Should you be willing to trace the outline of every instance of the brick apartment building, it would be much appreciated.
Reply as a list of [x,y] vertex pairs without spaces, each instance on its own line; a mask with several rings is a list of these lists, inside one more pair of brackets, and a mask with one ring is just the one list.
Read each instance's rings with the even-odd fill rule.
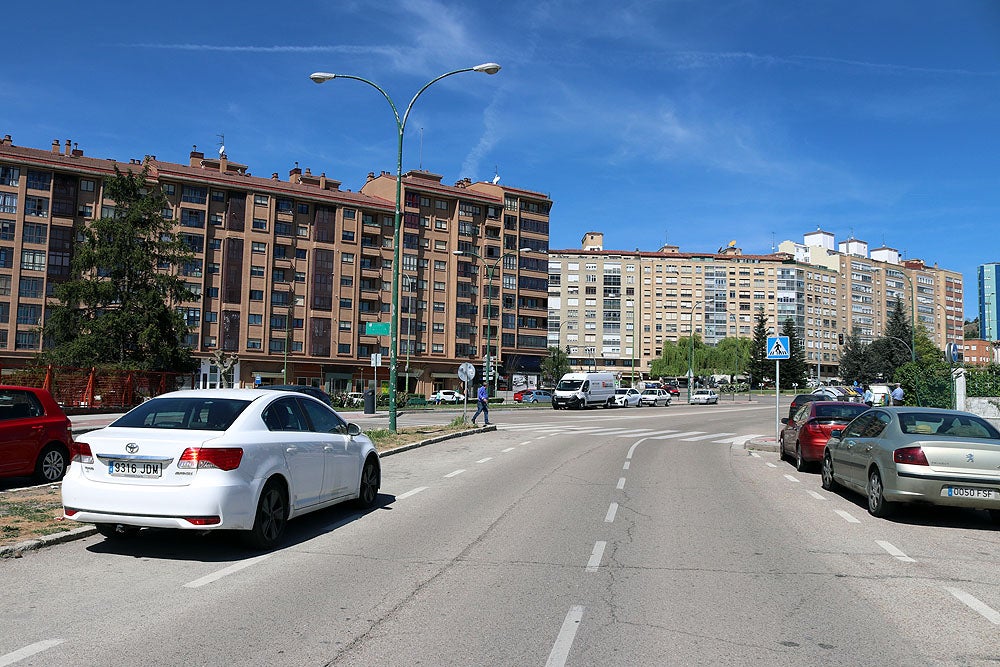
[[[218,379],[211,358],[218,349],[239,356],[232,375],[236,385],[288,383],[313,384],[332,392],[360,390],[376,379],[369,359],[375,352],[385,355],[377,379],[382,385],[388,378],[389,337],[366,335],[366,322],[389,322],[394,233],[395,175],[371,173],[359,193],[341,189],[341,182],[294,166],[287,179],[252,177],[246,165],[192,150],[187,165],[162,161],[151,155],[125,162],[87,157],[74,143],[53,141],[51,150],[17,147],[8,134],[0,142],[0,364],[7,369],[30,363],[42,348],[41,329],[55,284],[69,279],[76,227],[93,218],[113,214],[114,203],[103,196],[103,182],[115,169],[137,173],[145,166],[170,203],[164,213],[198,259],[179,270],[198,300],[176,304],[190,326],[186,341],[201,364],[193,385],[212,386]],[[427,171],[410,171],[403,176],[403,213],[399,329],[399,389],[426,394],[438,388],[457,386],[457,365],[473,360],[481,368],[488,338],[504,373],[536,374],[547,348],[547,251],[550,198],[538,192],[464,179],[451,187]]]

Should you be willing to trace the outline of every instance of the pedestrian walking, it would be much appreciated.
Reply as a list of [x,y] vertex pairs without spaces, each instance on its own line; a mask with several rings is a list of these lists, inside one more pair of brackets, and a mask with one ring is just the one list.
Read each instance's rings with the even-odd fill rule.
[[472,418],[472,423],[476,425],[476,420],[481,412],[484,416],[485,425],[490,425],[488,410],[488,392],[487,383],[483,381],[477,392],[477,409]]
[[870,407],[873,407],[874,395],[869,385],[864,385],[863,402]]
[[902,388],[900,383],[896,383],[894,388],[891,393],[892,405],[897,406],[903,405],[904,396],[904,392]]

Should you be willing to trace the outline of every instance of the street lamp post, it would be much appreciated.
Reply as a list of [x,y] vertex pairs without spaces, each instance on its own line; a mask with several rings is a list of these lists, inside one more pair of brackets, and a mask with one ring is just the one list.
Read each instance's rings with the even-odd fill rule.
[[458,256],[463,255],[472,257],[481,263],[487,272],[488,290],[488,311],[486,321],[486,349],[484,363],[484,381],[489,387],[491,368],[491,338],[492,330],[491,326],[493,295],[493,281],[496,270],[504,258],[510,256],[515,256],[522,252],[530,252],[532,248],[524,247],[516,250],[503,253],[491,265],[475,251],[456,250],[452,253]]
[[693,355],[694,347],[693,343],[694,329],[694,312],[697,307],[703,304],[703,302],[697,302],[692,306],[691,313],[691,320],[689,341],[690,345],[689,358],[689,364],[687,394],[689,402],[690,401],[694,375],[693,374]]
[[447,72],[433,79],[425,85],[414,95],[401,118],[394,102],[385,90],[370,80],[352,75],[323,72],[315,72],[308,77],[317,84],[338,78],[360,81],[378,90],[388,102],[395,117],[397,132],[397,159],[395,205],[391,297],[390,338],[389,424],[390,432],[396,432],[397,417],[396,384],[398,380],[397,360],[398,356],[398,310],[401,252],[401,237],[402,161],[404,132],[407,120],[415,102],[426,89],[440,80],[453,75],[466,72],[480,72],[492,75],[497,73],[501,68],[497,63],[486,63],[475,66]]

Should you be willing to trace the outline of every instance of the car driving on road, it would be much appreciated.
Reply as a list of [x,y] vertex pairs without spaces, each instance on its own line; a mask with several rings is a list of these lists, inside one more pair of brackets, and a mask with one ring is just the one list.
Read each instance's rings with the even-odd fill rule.
[[133,536],[143,527],[241,531],[251,546],[267,549],[280,544],[288,519],[352,499],[365,509],[374,505],[381,480],[380,460],[370,439],[319,400],[297,392],[245,389],[171,391],[141,404],[105,428],[83,435],[72,446],[72,461],[61,490],[66,519],[95,524],[99,532],[109,538]]

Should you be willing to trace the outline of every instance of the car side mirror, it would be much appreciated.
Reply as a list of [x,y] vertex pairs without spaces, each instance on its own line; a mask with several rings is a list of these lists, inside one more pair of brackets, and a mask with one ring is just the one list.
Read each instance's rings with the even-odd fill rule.
[[347,429],[347,434],[350,436],[357,436],[362,433],[361,429],[359,425],[355,423],[349,423]]
[[833,429],[831,432],[831,437],[835,437],[839,438],[842,434],[843,433],[843,429]]
[[788,422],[788,418],[781,418],[780,421],[783,424],[787,424]]

